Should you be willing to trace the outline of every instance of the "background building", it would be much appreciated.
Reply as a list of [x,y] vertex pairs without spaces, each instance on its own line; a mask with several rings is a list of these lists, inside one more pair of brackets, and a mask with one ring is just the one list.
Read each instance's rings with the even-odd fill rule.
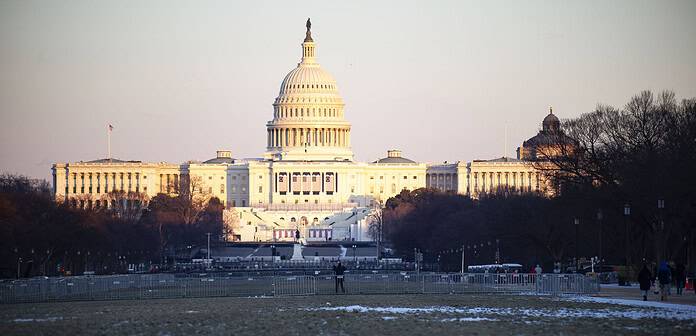
[[385,157],[369,163],[355,162],[351,146],[351,125],[345,118],[345,106],[334,78],[317,63],[315,44],[308,21],[305,39],[301,45],[302,57],[298,65],[285,76],[273,104],[273,119],[267,123],[267,147],[262,159],[234,159],[231,151],[219,150],[214,158],[201,162],[190,161],[183,164],[145,163],[138,161],[124,161],[110,158],[85,162],[53,164],[53,183],[56,200],[83,207],[134,208],[145,206],[151,198],[160,193],[174,195],[183,190],[218,198],[226,208],[224,218],[233,231],[231,239],[246,241],[294,241],[298,232],[301,241],[356,240],[373,240],[367,234],[372,212],[401,191],[427,187],[477,198],[484,194],[501,193],[543,192],[543,175],[532,166],[537,137],[559,127],[558,119],[552,113],[544,119],[544,125],[540,135],[525,142],[518,151],[518,159],[504,158],[428,165],[408,159],[397,149],[388,150]]

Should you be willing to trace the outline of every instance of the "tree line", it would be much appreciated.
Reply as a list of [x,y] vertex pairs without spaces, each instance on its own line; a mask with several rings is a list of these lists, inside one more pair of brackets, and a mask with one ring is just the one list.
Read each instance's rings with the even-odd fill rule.
[[[4,174],[0,177],[0,276],[5,277],[68,274],[78,274],[88,270],[100,274],[124,272],[130,264],[155,264],[166,262],[165,257],[174,253],[174,247],[200,245],[206,242],[206,233],[211,233],[215,240],[223,234],[222,205],[218,199],[192,190],[170,195],[160,194],[149,200],[147,208],[139,206],[140,202],[131,202],[129,207],[77,207],[70,203],[56,202],[49,185],[44,181],[36,181],[23,176]],[[116,193],[108,198],[130,197]]]
[[562,122],[560,131],[550,135],[556,145],[537,148],[537,158],[533,165],[544,174],[557,189],[556,197],[548,198],[536,194],[516,195],[487,195],[476,201],[463,196],[422,189],[402,193],[388,201],[384,213],[384,231],[387,237],[404,257],[412,259],[414,248],[428,251],[432,260],[461,260],[461,248],[472,263],[490,263],[495,261],[495,251],[500,252],[502,261],[518,262],[530,265],[538,263],[550,268],[554,262],[571,263],[577,256],[583,259],[598,257],[608,264],[628,265],[634,269],[644,263],[655,263],[662,260],[691,264],[689,269],[694,269],[696,218],[696,98],[677,100],[674,93],[666,91],[656,95],[649,91],[643,91],[633,97],[621,109],[601,104],[592,111]]

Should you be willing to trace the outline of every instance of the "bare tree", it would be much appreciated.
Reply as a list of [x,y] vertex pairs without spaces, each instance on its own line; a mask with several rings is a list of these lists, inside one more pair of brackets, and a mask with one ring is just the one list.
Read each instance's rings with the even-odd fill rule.
[[224,223],[222,235],[225,241],[233,241],[235,234],[239,231],[240,227],[239,228],[240,220],[239,214],[234,208],[230,208],[223,211],[223,221]]
[[198,222],[212,197],[212,194],[206,186],[201,176],[189,176],[187,185],[182,185],[181,192],[174,205],[177,213],[183,224],[189,225]]
[[381,255],[381,249],[383,248],[384,226],[384,221],[382,208],[381,203],[372,209],[366,219],[368,222],[368,232],[371,238],[377,243],[378,255],[378,260]]

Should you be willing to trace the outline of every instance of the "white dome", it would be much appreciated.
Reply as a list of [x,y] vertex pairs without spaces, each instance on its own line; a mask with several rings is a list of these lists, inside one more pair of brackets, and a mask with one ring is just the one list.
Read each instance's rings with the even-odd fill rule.
[[273,119],[267,123],[267,149],[265,157],[272,160],[339,161],[352,161],[353,155],[350,145],[351,124],[344,119],[344,103],[338,91],[335,79],[316,62],[315,43],[311,37],[310,24],[308,20],[306,36],[302,45],[302,58],[295,69],[291,70],[282,81],[278,95],[273,104],[274,111]]
[[317,64],[306,64],[300,63],[297,68],[294,69],[288,73],[282,82],[280,89],[279,95],[299,93],[331,93],[336,94],[338,93],[335,79],[328,72],[324,70]]

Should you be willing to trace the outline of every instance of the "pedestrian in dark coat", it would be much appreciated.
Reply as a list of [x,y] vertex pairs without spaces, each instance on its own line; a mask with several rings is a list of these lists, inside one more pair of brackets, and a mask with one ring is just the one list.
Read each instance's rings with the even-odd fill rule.
[[677,295],[682,295],[686,280],[686,270],[684,265],[680,263],[676,265],[676,268],[673,275],[675,284],[677,291]]
[[660,265],[658,272],[658,277],[659,285],[660,289],[661,301],[664,301],[667,293],[671,284],[672,278],[672,274],[666,262],[664,260]]
[[647,295],[650,289],[652,281],[652,274],[649,270],[646,265],[643,265],[643,267],[639,273],[638,277],[638,281],[640,286],[640,289],[643,295],[643,301],[647,301]]
[[334,268],[333,266],[333,270],[335,274],[335,292],[338,293],[339,284],[342,292],[345,293],[344,284],[344,273],[346,269],[341,263],[340,260]]

